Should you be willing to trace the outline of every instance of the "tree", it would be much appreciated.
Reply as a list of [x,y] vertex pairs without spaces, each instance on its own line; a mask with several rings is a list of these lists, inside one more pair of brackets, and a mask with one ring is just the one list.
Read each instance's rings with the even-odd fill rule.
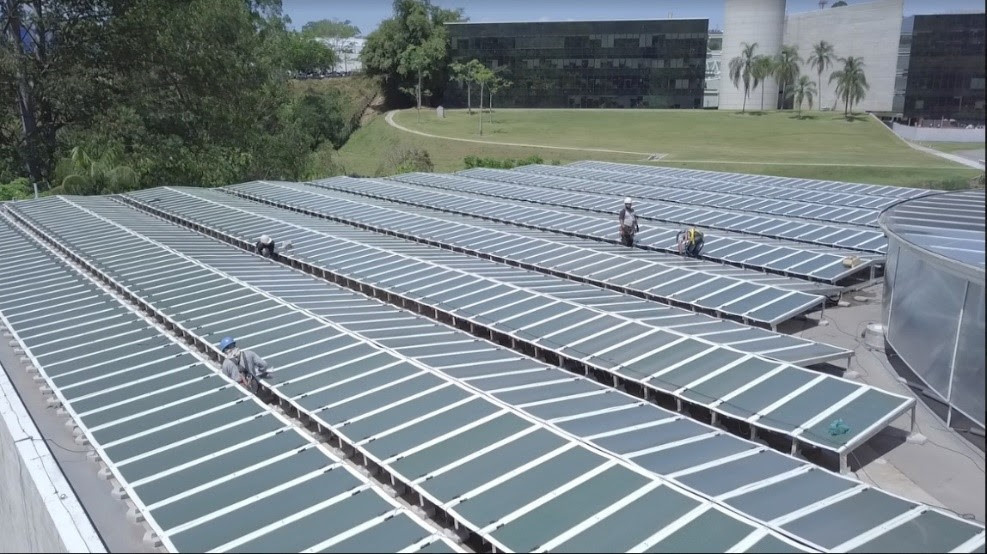
[[845,101],[845,110],[844,114],[847,118],[851,112],[853,104],[858,103],[863,100],[869,87],[865,75],[863,58],[850,56],[845,58],[839,58],[838,61],[843,64],[843,69],[833,72],[830,77],[830,82],[836,81],[836,95]]
[[398,71],[403,75],[411,74],[416,76],[416,82],[413,88],[404,90],[412,93],[416,100],[417,119],[420,124],[422,97],[425,92],[423,88],[424,78],[431,74],[435,59],[444,55],[445,46],[440,37],[433,37],[421,45],[409,45],[402,55]]
[[[490,113],[493,113],[493,95],[503,90],[509,89],[514,83],[497,74],[495,69],[493,79],[490,80],[490,99],[487,105],[490,109]],[[501,68],[505,68],[508,66],[501,66]]]
[[484,90],[491,82],[495,77],[494,72],[481,64],[474,72],[473,74],[475,81],[479,84],[480,88],[479,124],[479,135],[483,136],[483,106]]
[[761,103],[760,110],[764,111],[764,93],[766,88],[765,84],[766,80],[774,74],[776,67],[775,62],[770,56],[758,55],[753,59],[751,70],[751,77],[753,80],[753,89],[757,89],[760,84],[761,91]]
[[821,86],[821,76],[823,72],[831,67],[835,57],[834,46],[826,41],[822,40],[813,46],[813,51],[807,61],[810,67],[815,69],[817,73],[817,89],[819,97],[819,105],[822,109]]
[[848,6],[847,2],[843,0],[838,0],[832,4],[831,8],[836,8],[841,7]]
[[427,43],[434,42],[435,47],[428,47],[428,59],[423,68],[421,87],[440,97],[448,80],[449,59],[448,52],[448,35],[443,23],[463,20],[462,10],[445,10],[426,0],[395,0],[393,17],[382,22],[378,29],[368,35],[361,54],[364,70],[368,75],[381,77],[385,95],[392,104],[402,99],[401,93],[417,88],[417,72],[407,71],[408,49],[412,46],[422,47]]
[[350,47],[351,40],[360,35],[360,29],[348,20],[341,20],[333,18],[309,22],[302,27],[302,33],[306,36],[325,40],[343,63],[343,70],[347,71],[347,59],[346,54]]
[[331,48],[309,36],[299,33],[288,33],[282,46],[285,59],[285,64],[290,69],[297,72],[310,73],[333,68],[338,60],[338,56]]
[[802,59],[798,54],[798,50],[796,46],[784,46],[776,57],[774,65],[774,73],[780,82],[782,89],[782,110],[784,106],[784,99],[788,97],[788,87],[793,84],[799,76]]
[[808,76],[802,75],[792,88],[788,91],[789,97],[793,97],[793,102],[798,111],[798,117],[801,118],[802,114],[802,105],[805,101],[811,111],[813,103],[813,98],[817,91],[816,84],[811,81]]
[[466,63],[455,62],[450,65],[451,79],[456,82],[461,86],[465,85],[467,89],[468,111],[468,115],[472,115],[471,102],[471,92],[472,86],[475,82],[475,74],[478,68],[483,66],[476,58]]
[[110,194],[126,192],[138,188],[139,179],[135,171],[129,167],[119,164],[119,152],[111,150],[98,157],[93,158],[80,148],[72,149],[70,157],[61,161],[56,168],[56,177],[64,194],[79,195]]
[[751,87],[752,72],[757,44],[758,43],[749,44],[745,42],[742,45],[742,50],[741,55],[730,60],[729,65],[729,70],[730,78],[734,86],[739,89],[739,84],[742,80],[744,96],[742,111],[744,114],[746,107],[746,103]]

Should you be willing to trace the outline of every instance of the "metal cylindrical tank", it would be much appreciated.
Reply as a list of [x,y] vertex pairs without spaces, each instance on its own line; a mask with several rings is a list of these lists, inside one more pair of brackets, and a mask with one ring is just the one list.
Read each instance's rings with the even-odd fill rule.
[[[784,32],[786,0],[725,0],[723,46],[721,62],[721,76],[719,94],[719,109],[741,109],[744,103],[743,81],[739,81],[739,86],[735,87],[730,78],[729,65],[731,60],[740,55],[743,43],[757,44],[755,55],[775,56],[780,52]],[[747,99],[747,109],[761,109],[761,87],[765,87],[764,92],[764,109],[773,109],[777,106],[778,88],[776,79],[770,77],[755,90],[751,81],[752,88]]]

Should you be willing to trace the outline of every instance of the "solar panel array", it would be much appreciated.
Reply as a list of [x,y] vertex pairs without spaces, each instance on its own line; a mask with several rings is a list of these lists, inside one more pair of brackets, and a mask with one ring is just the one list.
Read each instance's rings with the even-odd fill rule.
[[401,204],[377,202],[368,212],[368,204],[356,201],[361,197],[300,184],[259,183],[241,185],[230,189],[256,198],[309,208],[312,202],[332,203],[328,206],[332,214],[349,207],[364,211],[346,219],[379,231],[401,233],[403,237],[424,237],[429,243],[469,249],[486,256],[494,256],[548,272],[591,281],[638,293],[647,297],[690,306],[751,321],[773,325],[822,305],[826,301],[823,297],[746,282],[739,279],[678,268],[647,260],[635,260],[619,254],[518,235],[505,226],[505,230],[497,230],[400,211]]
[[569,165],[573,167],[580,167],[644,173],[654,175],[710,179],[728,183],[751,184],[800,190],[812,190],[821,191],[835,195],[863,195],[901,199],[915,198],[935,192],[926,189],[820,180],[710,171],[678,168],[655,167],[645,165],[590,161],[579,161]]
[[[209,341],[233,331],[273,365],[271,382],[277,394],[349,440],[365,456],[436,505],[498,549],[515,552],[540,549],[583,550],[589,546],[623,541],[620,549],[678,549],[685,545],[705,545],[716,550],[776,548],[799,551],[791,542],[758,523],[666,481],[630,463],[587,446],[564,433],[525,416],[494,395],[483,395],[406,357],[262,291],[109,218],[135,218],[134,211],[107,198],[55,198],[18,205],[14,210],[63,247],[88,261],[95,270],[143,298],[183,331]],[[294,533],[277,541],[255,539],[250,532],[213,550],[297,550],[311,543],[311,535],[338,525],[352,525],[358,506],[337,517],[306,512],[306,527],[284,527]],[[262,508],[254,506],[239,515],[249,522],[262,518],[284,516],[292,507],[269,497]],[[602,512],[630,527],[615,541],[608,524],[597,516]],[[498,396],[516,400],[532,394],[523,387],[507,387]],[[303,492],[324,495],[328,485],[310,483]],[[561,511],[567,515],[547,521],[545,515]],[[712,526],[723,531],[712,537],[706,530]],[[223,444],[212,439],[209,447],[222,448]]]
[[[685,403],[704,407],[726,418],[742,421],[758,429],[780,433],[802,443],[844,455],[914,405],[914,400],[856,383],[732,349],[570,301],[564,297],[537,293],[509,282],[423,259],[427,254],[422,245],[243,200],[213,190],[193,189],[155,189],[131,194],[154,208],[246,241],[265,232],[290,239],[295,245],[292,256],[333,272],[363,288],[374,289],[406,302],[415,302],[440,316],[457,318],[493,334],[505,334],[515,341],[575,363],[579,363]],[[857,432],[833,436],[827,429],[836,412]],[[460,254],[434,248],[435,255],[478,262]]]
[[277,415],[133,310],[0,218],[0,282],[0,316],[61,402],[170,551],[282,550],[295,551],[306,549],[452,552],[463,550],[435,534],[419,518],[371,485],[365,478]]
[[[983,529],[950,515],[887,494],[691,420],[599,385],[475,339],[455,330],[339,288],[186,231],[100,199],[76,199],[83,213],[114,226],[229,280],[293,307],[297,312],[331,318],[424,367],[451,378],[454,374],[533,419],[534,428],[512,429],[492,426],[503,418],[473,423],[464,435],[437,442],[397,462],[420,468],[437,457],[480,455],[476,438],[492,428],[502,438],[496,450],[485,449],[488,470],[528,451],[518,442],[507,442],[511,430],[532,438],[545,428],[540,419],[566,431],[555,436],[576,435],[649,471],[632,475],[645,480],[652,472],[670,479],[689,490],[651,480],[642,485],[615,477],[617,463],[574,467],[577,458],[543,460],[475,499],[473,513],[499,513],[505,496],[524,492],[533,498],[568,478],[579,483],[560,486],[520,509],[529,510],[493,532],[516,546],[533,545],[565,528],[563,532],[537,546],[539,550],[628,550],[701,548],[710,551],[793,551],[796,547],[773,531],[777,530],[813,548],[841,551],[901,550],[906,549],[971,551],[983,547]],[[153,290],[136,290],[158,307],[168,303],[167,289],[180,294],[191,286],[171,264],[119,235],[105,242],[80,223],[80,214],[60,211],[49,205],[39,208],[30,219],[43,221],[47,232],[58,226],[57,240],[90,257],[101,271],[137,281],[150,277],[119,258],[164,263],[165,276]],[[247,340],[262,342],[257,351],[268,357],[277,357],[277,344],[259,330],[272,326],[291,330],[291,324],[263,305],[255,305],[261,315],[251,318],[241,311],[228,312],[240,325],[256,329]],[[383,372],[364,366],[369,380]],[[216,321],[195,328],[194,333],[206,332]],[[580,521],[574,514],[598,512]],[[296,380],[275,384],[275,388],[300,383]],[[768,522],[770,530],[747,518]],[[575,381],[592,388],[571,388]],[[724,509],[708,502],[714,496]],[[354,375],[352,382],[368,383]]]
[[[683,189],[661,189],[652,184],[655,178],[638,174],[627,174],[553,166],[528,166],[522,170],[511,171],[479,168],[460,172],[456,175],[477,180],[530,186],[555,190],[566,190],[618,197],[632,196],[640,206],[637,210],[641,216],[663,221],[750,233],[823,246],[882,253],[887,249],[887,240],[877,227],[878,210],[851,208],[714,193]],[[553,194],[536,193],[532,200],[552,202]],[[707,209],[706,205],[726,210]],[[833,221],[848,225],[833,225]],[[603,205],[609,209],[613,202]]]
[[[453,193],[429,189],[451,186],[445,178],[427,174],[407,174],[394,177],[387,181],[336,178],[314,182],[319,186],[468,215],[476,216],[594,239],[615,241],[614,218],[560,206],[552,207],[526,204],[523,200],[510,201],[498,200],[467,192],[457,191]],[[707,233],[702,254],[704,258],[751,268],[835,284],[857,274],[870,270],[871,260],[865,260],[859,265],[850,268],[844,265],[845,256],[810,248],[793,248],[778,241]],[[636,244],[666,252],[677,253],[676,235],[681,229],[644,224],[636,239]],[[453,187],[466,180],[458,179]],[[417,185],[429,183],[427,187]]]
[[[694,225],[723,232],[733,233],[738,237],[765,237],[782,246],[812,248],[816,251],[846,257],[845,246],[834,246],[833,243],[849,243],[855,250],[886,249],[886,242],[879,230],[862,227],[850,228],[800,220],[779,218],[747,213],[652,201],[638,201],[634,207],[641,219],[668,225]],[[458,175],[410,174],[406,176],[396,176],[395,180],[445,189],[478,194],[491,197],[522,201],[528,203],[575,208],[581,210],[615,215],[622,205],[622,199],[626,194],[610,190],[605,193],[576,191],[538,186],[508,184],[502,181],[493,186],[487,181],[468,178]]]
[[[777,205],[792,208],[791,212],[786,210],[777,213],[788,217],[805,218],[873,226],[877,224],[867,220],[898,200],[888,197],[814,190],[795,187],[734,183],[722,178],[694,177],[683,175],[667,176],[661,167],[654,174],[649,166],[638,168],[605,164],[599,166],[574,164],[562,167],[539,165],[524,166],[523,172],[544,175],[559,175],[575,178],[644,185],[650,187],[653,192],[660,189],[674,189],[725,195],[739,202],[750,202],[752,197],[783,202]],[[846,211],[814,211],[842,206]],[[555,169],[563,170],[556,174]],[[772,204],[763,204],[766,208]]]

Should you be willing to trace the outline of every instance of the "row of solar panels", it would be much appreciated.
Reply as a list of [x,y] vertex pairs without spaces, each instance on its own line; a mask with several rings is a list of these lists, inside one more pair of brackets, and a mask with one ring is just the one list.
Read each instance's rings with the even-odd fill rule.
[[156,328],[134,311],[0,219],[0,283],[0,315],[60,400],[170,551],[301,551],[305,549],[439,552],[463,551],[431,530],[422,520],[379,491],[362,476],[210,367],[205,361]]
[[[639,201],[635,207],[640,219],[663,225],[694,225],[715,230],[719,233],[729,232],[734,238],[763,237],[785,246],[804,247],[845,257],[844,248],[866,251],[886,249],[886,241],[880,231],[865,227],[848,227],[787,218],[771,217],[755,214],[651,201]],[[608,188],[606,183],[590,184],[591,192],[536,186],[509,184],[503,180],[495,181],[473,179],[459,175],[410,174],[393,177],[395,180],[461,192],[476,193],[484,196],[521,201],[537,205],[559,206],[610,215],[615,218],[622,205],[622,198],[628,195],[620,190],[591,191]],[[526,175],[520,170],[514,174]]]
[[825,301],[824,297],[747,282],[741,279],[676,268],[650,260],[629,258],[619,252],[609,252],[520,235],[509,226],[500,223],[498,230],[469,224],[471,219],[435,212],[429,215],[404,211],[408,206],[302,184],[255,182],[230,188],[235,192],[265,201],[306,209],[316,205],[320,215],[330,215],[380,232],[399,233],[406,238],[422,238],[433,244],[468,250],[476,254],[510,261],[520,265],[637,293],[645,297],[685,305],[741,319],[773,325],[822,305]]
[[[654,178],[635,174],[618,174],[603,172],[574,179],[566,176],[575,172],[582,173],[589,170],[550,166],[529,166],[515,170],[474,169],[458,172],[458,176],[494,183],[509,183],[551,190],[562,190],[593,194],[599,197],[597,209],[612,213],[622,197],[629,196],[636,200],[635,207],[641,216],[660,221],[748,233],[829,247],[842,248],[878,253],[886,251],[886,239],[877,227],[878,211],[782,201],[757,197],[744,197],[720,194],[706,193],[684,189],[661,189],[651,184],[627,184],[628,180],[650,181]],[[530,200],[554,204],[555,195],[536,191]],[[532,167],[548,169],[534,173]]]
[[[645,193],[656,194],[663,200],[667,194],[683,199],[688,203],[716,202],[715,207],[723,207],[736,210],[775,213],[782,216],[874,226],[876,222],[871,221],[882,209],[896,202],[893,198],[845,194],[785,187],[780,187],[735,183],[715,179],[681,176],[675,177],[609,166],[602,167],[529,165],[518,169],[522,174],[561,178],[563,184],[568,180],[584,180],[622,184]],[[688,193],[696,194],[696,201],[690,202],[688,196],[679,196]],[[460,174],[473,174],[471,170]]]
[[[314,182],[318,186],[468,215],[598,240],[615,241],[617,236],[614,218],[594,214],[575,208],[559,206],[553,207],[526,204],[521,200],[513,201],[499,200],[468,192],[444,192],[433,188],[448,186],[446,179],[428,174],[406,174],[384,181],[340,177]],[[772,240],[707,234],[702,254],[703,258],[785,275],[835,284],[870,269],[873,260],[864,259],[861,264],[851,267],[844,265],[845,256],[816,251],[812,248],[794,248]],[[676,236],[680,229],[653,225],[645,223],[636,238],[636,245],[664,252],[677,253]],[[428,186],[417,186],[427,181]]]
[[[805,541],[838,550],[893,550],[920,544],[932,550],[976,549],[976,526],[855,483],[678,416],[537,363],[508,355],[493,363],[489,354],[497,348],[484,342],[485,350],[455,332],[352,294],[329,290],[332,286],[247,254],[232,255],[229,248],[194,234],[179,232],[172,226],[111,206],[87,202],[87,206],[106,218],[189,255],[241,280],[250,281],[312,312],[338,320],[381,343],[503,398],[530,414],[543,417],[602,448],[621,451],[634,462],[719,497],[725,503],[775,525]],[[659,533],[664,537],[686,522],[674,518],[696,504],[685,505],[666,490],[631,482],[584,477],[595,469],[575,458],[554,458],[536,475],[529,469],[524,486],[542,491],[564,478],[586,480],[541,508],[554,519],[547,526],[542,516],[536,535],[544,536],[560,525],[573,524],[572,503],[603,511],[569,529],[568,534],[583,540],[565,546],[586,550],[626,550],[643,531],[671,524]],[[704,547],[712,551],[728,549],[740,537],[743,548],[779,550],[791,547],[761,532],[751,533],[741,522],[703,508],[685,512],[688,525],[656,546],[660,548]],[[539,447],[547,439],[529,427],[504,427],[501,417],[477,422],[460,441],[442,441],[406,459],[406,466],[419,467],[434,456],[454,459],[491,442],[477,439],[494,432],[495,438],[523,435],[532,439],[524,444],[500,440],[502,457],[490,460],[501,465],[535,448],[538,454],[557,446],[555,442]],[[296,348],[268,339],[256,350],[275,360]],[[148,258],[146,250],[131,251],[124,240],[115,240],[109,252],[123,252],[132,260]],[[532,544],[531,528],[521,535],[516,526],[508,535]],[[561,386],[576,381],[595,387],[591,392]],[[374,375],[375,364],[363,364],[363,373]],[[603,518],[606,531],[591,524]],[[162,291],[156,294],[159,302],[169,301]],[[620,501],[606,508],[605,503],[619,497]],[[298,379],[279,383],[287,388]],[[86,232],[79,238],[86,240],[94,237]],[[587,527],[602,532],[595,535],[586,531]],[[255,334],[246,340],[265,340]]]
[[[147,202],[154,208],[247,241],[265,232],[293,241],[292,255],[356,282],[458,318],[577,363],[582,363],[654,391],[747,423],[759,429],[775,431],[826,450],[845,454],[914,404],[913,399],[753,355],[576,303],[560,295],[535,292],[500,277],[483,276],[428,257],[458,258],[472,265],[483,260],[233,197],[218,191],[202,189],[156,189],[134,193],[133,197]],[[841,417],[854,431],[833,437],[828,431],[831,419]],[[513,270],[505,266],[501,270],[505,275]]]
[[686,177],[715,180],[721,182],[740,184],[750,184],[791,189],[802,191],[811,190],[821,191],[832,194],[833,202],[840,202],[844,199],[835,195],[863,195],[873,197],[884,197],[898,199],[908,199],[926,195],[934,192],[927,189],[821,180],[711,171],[679,168],[656,167],[643,165],[590,161],[581,161],[570,164],[569,166],[643,173],[658,176]]
[[[89,262],[96,271],[144,299],[179,329],[211,343],[227,332],[264,355],[273,367],[270,383],[275,393],[347,440],[366,457],[492,545],[504,551],[607,549],[614,520],[628,525],[620,548],[645,550],[654,547],[676,550],[699,543],[717,550],[800,550],[793,542],[757,523],[616,457],[591,448],[563,432],[526,416],[495,396],[482,394],[411,359],[247,284],[131,228],[147,217],[107,198],[51,199],[18,205],[15,210],[62,247]],[[351,534],[361,527],[354,518],[367,509],[360,504],[339,515],[316,511],[338,496],[349,497],[347,489],[326,481],[296,483],[287,469],[284,476],[236,475],[237,494],[252,493],[258,503],[238,502],[227,491],[210,489],[209,500],[196,509],[217,524],[238,516],[241,534],[235,540],[217,543],[214,536],[233,532],[223,526],[202,528],[198,519],[170,527],[171,542],[180,550],[292,551],[320,545],[316,537],[340,526]],[[218,457],[263,438],[295,431],[263,423],[276,418],[268,412],[236,414],[232,423],[215,415],[223,406],[188,396],[161,406],[153,394],[144,405],[163,429],[156,443],[165,452],[154,468],[125,474],[135,486],[144,484],[149,472],[174,476],[164,494],[193,490],[205,477],[199,458]],[[116,440],[131,442],[134,432],[151,441],[144,428],[125,417],[108,419]],[[179,427],[197,431],[192,443],[172,448],[167,437]],[[508,387],[498,395],[509,400],[531,395],[522,388]],[[104,363],[119,363],[127,352],[98,353]],[[149,235],[171,236],[175,230],[149,226]],[[298,500],[323,496],[314,507],[299,506]],[[229,460],[217,477],[232,478]],[[230,397],[233,408],[254,401]],[[271,528],[280,534],[252,540]],[[186,245],[191,253],[205,246],[194,242]],[[128,468],[130,459],[110,457]],[[711,527],[723,529],[713,537],[705,531]],[[237,417],[250,418],[241,430]],[[369,550],[369,545],[349,545],[352,549]],[[98,317],[85,323],[98,326],[103,321]],[[216,429],[230,431],[222,441]],[[263,462],[250,458],[250,467]]]

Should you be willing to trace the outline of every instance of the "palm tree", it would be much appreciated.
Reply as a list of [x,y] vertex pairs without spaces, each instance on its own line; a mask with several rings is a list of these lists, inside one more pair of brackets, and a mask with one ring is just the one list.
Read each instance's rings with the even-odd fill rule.
[[751,74],[753,79],[753,88],[756,89],[760,84],[761,88],[761,111],[764,111],[764,92],[766,87],[764,85],[767,79],[773,75],[775,71],[775,61],[769,56],[760,55],[755,57],[753,61]]
[[97,158],[91,157],[78,146],[70,151],[70,156],[59,161],[55,169],[55,181],[61,187],[61,191],[67,194],[77,195],[114,194],[136,189],[139,185],[139,178],[132,168],[119,163],[120,157],[118,150],[110,149]]
[[822,40],[813,46],[813,51],[807,61],[810,67],[814,68],[817,72],[817,88],[820,108],[822,108],[821,87],[821,76],[823,72],[831,67],[835,57],[835,53],[833,45],[824,40]]
[[784,107],[784,98],[787,98],[787,89],[789,85],[793,84],[800,74],[800,66],[802,60],[798,53],[797,46],[783,46],[775,61],[774,73],[781,83],[782,87],[782,110]]
[[739,83],[743,81],[743,87],[744,97],[742,109],[743,114],[746,108],[746,101],[749,95],[751,84],[752,71],[757,43],[749,44],[745,42],[742,45],[742,50],[741,55],[730,60],[729,65],[729,70],[730,78],[735,87],[739,89]]
[[793,102],[798,111],[798,117],[801,118],[803,101],[807,103],[810,111],[812,108],[814,95],[817,93],[816,84],[812,82],[808,76],[802,75],[787,94],[793,98]]
[[836,92],[838,97],[845,101],[845,117],[849,116],[853,104],[858,103],[864,98],[869,87],[863,68],[864,64],[862,57],[851,57],[837,59],[843,64],[843,69],[833,72],[830,77],[830,82],[836,81]]

